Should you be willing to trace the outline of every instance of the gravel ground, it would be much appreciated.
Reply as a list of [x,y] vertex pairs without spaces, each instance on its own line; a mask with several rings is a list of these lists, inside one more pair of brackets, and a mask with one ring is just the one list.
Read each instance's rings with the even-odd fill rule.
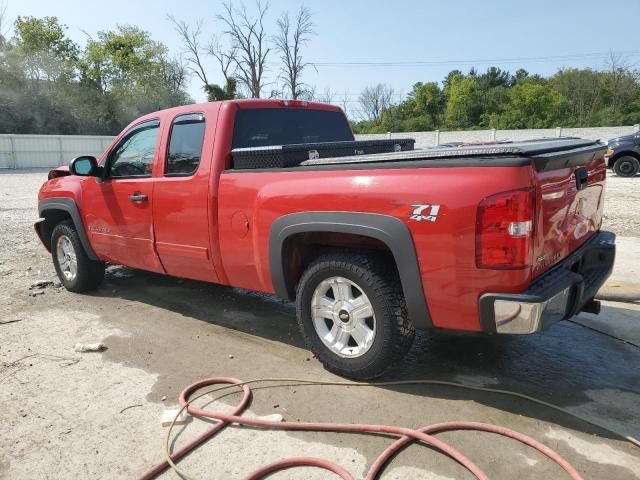
[[607,185],[605,195],[605,204],[603,228],[612,231],[620,236],[635,237],[640,237],[640,176],[633,178],[628,178],[618,177],[614,174],[609,174],[607,181]]
[[[286,376],[335,381],[304,348],[299,336],[292,307],[271,297],[111,266],[104,285],[91,295],[75,295],[53,285],[34,297],[30,285],[39,280],[56,281],[51,259],[31,229],[36,213],[37,189],[46,177],[46,171],[0,172],[0,406],[0,479],[132,479],[161,458],[165,431],[158,419],[164,408],[175,403],[178,391],[198,379],[220,374],[242,378]],[[513,390],[552,402],[630,435],[640,438],[640,349],[594,331],[588,315],[580,317],[589,330],[566,321],[541,335],[497,340],[478,336],[421,336],[406,361],[390,372],[390,378],[430,378]],[[482,421],[513,428],[540,440],[568,459],[586,478],[615,480],[640,479],[640,456],[637,449],[609,433],[521,400],[436,387],[368,390],[306,389],[258,390],[250,411],[256,415],[282,414],[286,419],[381,423],[415,427],[448,420]],[[261,464],[285,457],[307,455],[333,459],[362,479],[367,466],[390,442],[384,437],[272,432],[233,428],[180,463],[197,478],[242,478]],[[478,463],[494,479],[563,478],[557,468],[542,456],[513,443],[498,438],[454,433],[442,436]],[[449,460],[419,446],[411,446],[384,474],[383,479],[422,478],[440,480],[470,478]],[[640,180],[611,177],[608,189],[606,226],[622,236],[640,236],[638,197]],[[600,321],[619,319],[638,339],[637,311],[620,304],[605,304]],[[75,342],[104,341],[109,349],[103,353],[78,354],[72,349]],[[282,479],[329,479],[319,471],[302,470],[279,474]],[[189,437],[206,425],[193,421],[184,436]],[[607,334],[619,335],[610,320]],[[179,478],[171,472],[161,478]]]

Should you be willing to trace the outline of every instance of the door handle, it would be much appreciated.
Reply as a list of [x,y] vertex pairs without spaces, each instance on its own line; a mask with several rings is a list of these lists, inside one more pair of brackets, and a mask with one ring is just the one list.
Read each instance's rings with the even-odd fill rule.
[[138,192],[135,193],[129,196],[129,199],[133,202],[143,202],[148,200],[148,196],[143,194],[141,194]]

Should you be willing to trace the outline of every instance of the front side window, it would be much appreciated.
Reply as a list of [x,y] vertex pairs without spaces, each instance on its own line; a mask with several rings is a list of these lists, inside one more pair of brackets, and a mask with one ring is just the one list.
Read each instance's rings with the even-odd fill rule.
[[112,155],[111,159],[110,176],[115,178],[122,177],[146,177],[151,176],[157,137],[160,122],[152,121],[137,127],[130,133],[125,136],[121,143],[117,146]]
[[165,171],[166,176],[192,175],[197,169],[200,161],[205,130],[205,117],[201,114],[188,114],[176,117],[172,125],[171,134],[168,149]]

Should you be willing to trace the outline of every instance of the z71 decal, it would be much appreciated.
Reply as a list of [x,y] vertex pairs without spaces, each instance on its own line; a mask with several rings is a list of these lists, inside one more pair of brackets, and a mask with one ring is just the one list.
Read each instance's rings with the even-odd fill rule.
[[436,222],[440,208],[440,205],[432,204],[413,204],[412,207],[414,208],[410,217],[411,220],[418,221],[425,221]]

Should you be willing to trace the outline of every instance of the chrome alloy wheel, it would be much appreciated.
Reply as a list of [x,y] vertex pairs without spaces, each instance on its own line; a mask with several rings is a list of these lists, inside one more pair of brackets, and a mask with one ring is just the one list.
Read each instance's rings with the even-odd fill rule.
[[67,281],[73,281],[77,274],[77,257],[71,240],[66,235],[62,235],[57,239],[56,250],[57,260],[59,268]]
[[359,286],[347,278],[341,277],[330,277],[321,282],[316,288],[312,297],[311,310],[311,316],[315,330],[324,345],[337,355],[344,358],[353,358],[363,356],[371,347],[376,335],[376,322],[373,307],[367,296]]

